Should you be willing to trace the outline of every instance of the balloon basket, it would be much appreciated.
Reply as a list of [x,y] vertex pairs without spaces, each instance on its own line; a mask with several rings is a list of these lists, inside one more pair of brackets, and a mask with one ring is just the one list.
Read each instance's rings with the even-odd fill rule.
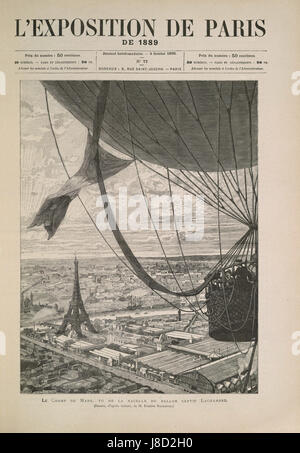
[[209,336],[219,341],[238,342],[249,342],[257,337],[257,287],[255,283],[243,282],[244,285],[236,284],[234,289],[220,287],[210,288],[209,295],[207,298],[207,309],[209,325]]

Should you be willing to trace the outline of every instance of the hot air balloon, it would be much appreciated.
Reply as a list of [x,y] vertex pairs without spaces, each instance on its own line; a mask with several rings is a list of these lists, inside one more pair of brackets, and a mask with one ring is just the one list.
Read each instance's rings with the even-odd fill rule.
[[[164,179],[171,197],[175,185],[197,196],[204,195],[204,201],[217,212],[220,255],[218,263],[213,267],[200,285],[191,284],[188,290],[183,289],[174,272],[170,268],[178,289],[172,289],[157,280],[148,273],[133,252],[116,223],[112,232],[131,270],[144,284],[176,306],[179,297],[187,300],[189,310],[209,321],[209,336],[222,341],[249,341],[257,339],[257,274],[258,270],[257,229],[258,174],[257,167],[257,81],[93,81],[42,81],[45,90],[89,130],[83,165],[77,174],[73,176],[59,192],[47,198],[32,222],[32,226],[43,225],[52,237],[66,213],[69,204],[83,185],[97,183],[102,197],[107,197],[105,179],[130,164],[135,166],[142,193],[145,193],[139,169],[139,164],[149,168]],[[244,225],[246,231],[229,250],[223,253],[221,244],[222,214]],[[122,153],[127,161],[108,154],[99,144],[100,140]],[[105,207],[108,218],[113,218],[110,202],[106,200]],[[196,296],[205,292],[205,304],[199,302]],[[178,235],[183,261],[187,264],[182,249]],[[168,257],[164,254],[168,265]]]

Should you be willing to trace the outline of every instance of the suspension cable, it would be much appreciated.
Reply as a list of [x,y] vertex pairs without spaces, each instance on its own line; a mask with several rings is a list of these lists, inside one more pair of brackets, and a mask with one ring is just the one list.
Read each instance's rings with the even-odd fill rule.
[[[128,270],[132,273],[138,278],[139,278],[137,274],[119,254],[115,250],[107,240],[97,225],[82,199],[78,193],[76,198],[78,198],[82,206],[92,223],[103,240],[112,252]],[[45,94],[47,114],[48,115],[49,123],[52,134],[61,163],[65,171],[69,180],[71,178],[66,166],[57,141],[56,135],[54,130],[50,113],[47,88],[45,90]],[[153,292],[166,302],[178,310],[179,309],[184,312],[191,313],[195,310],[187,310],[180,307],[170,301],[157,291],[154,289],[150,288]]]

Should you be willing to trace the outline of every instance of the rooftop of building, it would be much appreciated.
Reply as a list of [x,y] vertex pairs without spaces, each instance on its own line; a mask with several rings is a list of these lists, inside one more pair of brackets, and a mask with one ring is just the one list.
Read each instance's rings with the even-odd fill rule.
[[199,357],[192,357],[187,354],[175,351],[169,350],[169,349],[164,351],[152,354],[138,359],[138,363],[139,362],[146,366],[166,372],[170,374],[177,375],[196,368],[209,362],[209,360],[205,358]]
[[198,342],[193,343],[191,346],[187,345],[181,347],[182,352],[186,351],[187,353],[192,352],[192,353],[199,352],[199,354],[204,353],[204,355],[210,355],[214,353],[222,357],[231,355],[238,352],[246,352],[249,350],[250,344],[249,342],[226,342],[218,341],[212,338],[208,337],[208,338],[202,340]]
[[210,363],[204,366],[198,371],[201,375],[205,377],[210,381],[215,384],[217,384],[238,375],[240,370],[240,366],[241,354],[238,354],[233,356],[224,358]]
[[99,357],[103,357],[109,359],[119,360],[120,356],[124,357],[127,356],[128,356],[128,354],[118,351],[105,347],[99,350],[93,350],[89,352],[94,355]]

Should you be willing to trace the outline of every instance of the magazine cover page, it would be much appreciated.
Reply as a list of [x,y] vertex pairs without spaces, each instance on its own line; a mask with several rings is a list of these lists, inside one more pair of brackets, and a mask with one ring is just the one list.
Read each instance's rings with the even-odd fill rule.
[[300,427],[299,394],[300,349],[299,268],[299,115],[300,89],[298,1],[195,1],[179,2],[63,1],[58,2],[3,0],[1,17],[0,90],[1,129],[0,234],[1,297],[0,302],[0,432],[155,432],[211,432],[298,432]]

